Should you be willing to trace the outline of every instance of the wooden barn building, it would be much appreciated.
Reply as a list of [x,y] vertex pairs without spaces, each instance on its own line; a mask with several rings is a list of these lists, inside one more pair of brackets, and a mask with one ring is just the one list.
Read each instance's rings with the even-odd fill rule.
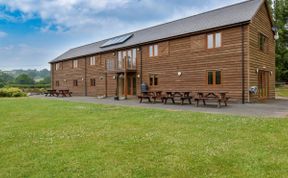
[[[149,86],[149,90],[158,90],[162,91],[173,90],[182,90],[195,92],[200,91],[223,91],[228,92],[231,99],[244,102],[250,102],[265,99],[275,99],[275,35],[270,10],[265,0],[249,0],[244,2],[225,7],[189,17],[137,31],[72,49],[68,51],[51,61],[52,89],[69,89],[76,96],[91,96],[108,97],[118,95],[123,97],[136,96],[141,92],[141,84],[145,83]],[[257,87],[257,93],[250,93],[252,87]]]

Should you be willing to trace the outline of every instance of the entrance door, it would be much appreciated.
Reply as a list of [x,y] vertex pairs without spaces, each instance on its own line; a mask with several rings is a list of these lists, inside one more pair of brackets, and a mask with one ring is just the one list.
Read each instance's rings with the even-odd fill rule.
[[135,96],[136,94],[136,75],[128,75],[128,81],[127,79],[128,85],[128,95]]
[[264,99],[268,98],[269,96],[269,72],[265,71],[259,71],[258,76],[258,84],[259,98]]

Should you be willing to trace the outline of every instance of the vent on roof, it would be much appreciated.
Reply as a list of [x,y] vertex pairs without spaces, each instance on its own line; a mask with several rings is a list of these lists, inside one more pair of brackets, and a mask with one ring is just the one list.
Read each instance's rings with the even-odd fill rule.
[[110,46],[123,43],[128,40],[128,39],[132,37],[133,34],[128,34],[126,35],[125,35],[113,38],[107,41],[102,45],[101,44],[101,48]]

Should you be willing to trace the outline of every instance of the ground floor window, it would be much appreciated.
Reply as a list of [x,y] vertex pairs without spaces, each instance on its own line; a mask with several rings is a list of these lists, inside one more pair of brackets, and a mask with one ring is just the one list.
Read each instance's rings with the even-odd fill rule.
[[96,79],[90,79],[90,86],[96,86]]
[[221,85],[222,83],[222,72],[219,70],[215,70],[217,71],[208,71],[207,74],[207,81],[208,85]]
[[73,80],[73,86],[78,86],[78,80]]
[[154,74],[153,75],[151,74],[149,78],[150,83],[149,81],[150,85],[151,86],[157,86],[158,84],[158,75]]
[[58,81],[55,82],[57,88],[58,87],[60,86],[60,82]]

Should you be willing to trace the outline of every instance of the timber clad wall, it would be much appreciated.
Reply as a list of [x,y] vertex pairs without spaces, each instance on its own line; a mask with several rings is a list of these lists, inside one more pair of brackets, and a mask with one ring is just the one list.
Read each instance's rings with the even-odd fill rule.
[[[137,46],[136,73],[128,73],[128,75],[134,74],[136,76],[137,94],[140,94],[140,83],[141,79],[148,85],[150,90],[155,90],[168,91],[166,90],[192,91],[194,96],[197,91],[226,91],[233,100],[242,101],[242,77],[244,68],[244,98],[246,102],[255,100],[258,97],[249,94],[250,86],[258,86],[258,78],[257,69],[262,69],[270,72],[269,85],[269,98],[275,98],[275,43],[268,11],[264,3],[249,25],[245,24],[227,28],[219,29],[215,31],[153,43],[141,46]],[[74,96],[115,96],[117,86],[116,73],[115,69],[107,72],[106,67],[107,60],[113,60],[114,68],[116,65],[118,51],[111,51],[105,53],[95,54],[96,60],[95,65],[90,65],[90,56],[78,58],[78,68],[72,68],[72,60],[60,62],[63,67],[59,70],[55,70],[55,63],[51,64],[52,78],[52,87],[55,89],[68,89],[72,91]],[[222,37],[220,48],[207,49],[207,35],[212,33],[221,33]],[[208,85],[207,77],[207,71],[221,71],[221,85]],[[263,33],[268,39],[269,45],[267,54],[259,50],[259,33]],[[149,57],[149,46],[158,44],[158,56],[154,57]],[[158,86],[150,86],[150,75],[156,75],[158,79]],[[96,86],[91,86],[91,79],[96,79]],[[73,86],[73,80],[78,80],[78,86]],[[59,81],[60,86],[56,86],[56,81]],[[141,65],[141,55],[142,57],[142,68]],[[177,74],[181,72],[181,77]],[[130,50],[130,48],[123,50]]]
[[[249,68],[250,86],[258,86],[258,75],[256,72],[257,69],[262,70],[268,71],[268,72],[272,71],[272,75],[270,75],[269,80],[269,98],[274,99],[275,97],[275,46],[274,35],[272,31],[272,27],[271,22],[269,18],[269,13],[267,9],[264,4],[263,4],[261,8],[256,15],[252,21],[249,28],[249,35],[250,39],[249,44],[249,57],[250,63]],[[259,33],[261,33],[268,37],[268,49],[267,53],[262,52],[259,48]],[[252,101],[255,97],[251,96]]]

